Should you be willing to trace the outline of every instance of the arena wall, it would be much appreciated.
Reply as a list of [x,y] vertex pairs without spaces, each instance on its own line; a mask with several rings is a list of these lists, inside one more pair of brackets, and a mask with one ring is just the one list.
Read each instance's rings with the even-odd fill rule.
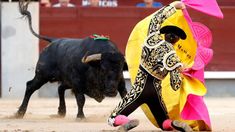
[[[38,39],[36,38],[30,33],[28,24],[25,19],[21,19],[21,15],[19,14],[18,7],[18,3],[14,3],[2,2],[2,14],[1,19],[2,17],[1,44],[1,57],[2,63],[1,61],[2,70],[1,77],[2,87],[1,85],[2,91],[2,98],[14,98],[23,97],[26,86],[26,82],[31,79],[32,79],[34,75],[35,65],[37,61],[39,53],[38,49],[39,47],[38,43],[39,43]],[[40,31],[39,30],[39,9],[38,3],[31,3],[29,8],[33,15],[32,16],[34,21],[33,26],[36,32]],[[33,94],[37,96],[37,93]]]

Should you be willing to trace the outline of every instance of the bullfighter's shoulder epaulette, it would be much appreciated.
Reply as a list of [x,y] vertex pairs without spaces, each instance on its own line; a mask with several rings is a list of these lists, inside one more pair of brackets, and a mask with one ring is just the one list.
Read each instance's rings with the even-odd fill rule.
[[102,40],[106,41],[109,40],[109,36],[100,35],[94,34],[89,37],[92,38],[95,40]]

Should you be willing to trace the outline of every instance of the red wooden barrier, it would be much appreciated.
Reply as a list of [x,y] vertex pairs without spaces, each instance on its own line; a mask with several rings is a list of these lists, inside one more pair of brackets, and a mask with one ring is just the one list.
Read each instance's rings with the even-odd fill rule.
[[[90,35],[94,33],[108,35],[115,42],[124,54],[127,41],[131,31],[137,22],[139,21],[156,10],[152,8],[151,9],[130,7],[104,8],[97,8],[80,7],[76,8],[40,8],[40,34],[46,35],[54,37],[65,37],[82,38]],[[190,10],[190,14],[194,21],[198,21],[203,23],[208,26],[211,30],[213,34],[213,42],[212,47],[214,51],[214,57],[211,63],[207,66],[206,70],[219,71],[235,71],[235,63],[234,59],[235,55],[235,39],[234,34],[235,28],[234,23],[235,19],[234,15],[235,9],[234,7],[223,7],[222,10],[224,14],[225,18],[221,20]],[[40,40],[40,49],[45,48],[46,43]]]

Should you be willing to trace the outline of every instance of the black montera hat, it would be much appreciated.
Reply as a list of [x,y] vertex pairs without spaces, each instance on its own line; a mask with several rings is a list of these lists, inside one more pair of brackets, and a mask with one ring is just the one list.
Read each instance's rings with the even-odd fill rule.
[[160,31],[161,34],[173,33],[178,36],[182,39],[185,40],[186,38],[187,37],[185,32],[180,28],[176,26],[165,26],[161,28]]

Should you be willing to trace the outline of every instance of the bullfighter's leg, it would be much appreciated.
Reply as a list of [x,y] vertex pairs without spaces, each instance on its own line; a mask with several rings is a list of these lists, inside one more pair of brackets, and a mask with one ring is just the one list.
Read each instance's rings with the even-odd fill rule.
[[[124,127],[126,131],[128,129],[130,129],[137,126],[138,124],[139,123],[134,123],[134,127],[130,120],[126,117],[127,118],[120,118],[120,116],[127,116],[133,112],[135,110],[142,104],[145,103],[142,101],[144,101],[142,97],[143,97],[142,94],[143,89],[144,89],[147,78],[147,74],[144,72],[140,70],[139,70],[136,77],[136,80],[130,91],[127,94],[120,102],[119,104],[114,110],[111,114],[108,120],[108,123],[112,126],[117,126],[121,125],[121,127]],[[129,127],[130,124],[133,127]],[[124,126],[128,126],[128,128],[125,128],[126,127]],[[129,125],[125,125],[126,124],[127,124]]]
[[65,96],[65,91],[66,89],[70,89],[70,87],[66,86],[68,85],[62,84],[58,87],[59,101],[58,114],[60,117],[64,117],[66,115],[66,111]]
[[157,79],[152,77],[153,76],[149,76],[148,81],[147,79],[146,86],[147,88],[144,89],[143,94],[146,97],[144,98],[146,103],[150,109],[150,110],[158,124],[161,129],[164,130],[164,128],[162,126],[164,121],[168,119],[169,119],[168,113],[164,101],[162,97],[161,90],[162,90],[161,85],[161,81]]
[[41,79],[36,75],[33,80],[27,82],[27,85],[23,101],[17,112],[15,116],[18,118],[23,118],[24,115],[27,109],[28,103],[31,96],[31,95],[43,85],[48,82],[47,80],[43,79]]
[[155,78],[153,80],[149,78],[146,85],[149,88],[143,90],[143,96],[145,97],[146,103],[150,109],[150,110],[153,115],[159,126],[162,130],[166,130],[170,131],[173,130],[177,130],[186,132],[190,132],[192,131],[191,127],[187,124],[183,122],[178,121],[169,119],[168,113],[164,101],[162,97],[162,94],[161,81]]
[[127,116],[137,109],[141,104],[143,104],[141,97],[141,96],[138,98],[128,98],[131,96],[127,96],[130,95],[129,92],[123,99],[121,104],[120,102],[119,107],[122,103],[122,107],[123,108],[119,109],[119,112],[115,112],[115,110],[111,115],[109,119],[109,124],[113,126],[121,126],[118,129],[118,131],[125,132],[137,126],[138,126],[139,122],[137,119],[129,119]]
[[[123,115],[127,116],[131,113],[138,107],[142,104],[145,103],[147,104],[156,120],[160,127],[164,130],[164,129],[162,126],[163,122],[168,119],[169,119],[165,105],[163,102],[161,94],[161,83],[160,81],[155,79],[150,75],[147,76],[142,78],[137,78],[139,83],[134,84],[134,89],[132,89],[122,101],[119,105],[115,111],[118,111],[112,115],[114,116],[121,115]],[[114,121],[114,125],[120,125],[115,122],[120,118],[115,118]],[[142,90],[140,94],[137,93],[141,91],[136,90],[138,89],[141,89],[142,87]],[[125,125],[124,123],[123,128]],[[146,74],[141,74],[144,75]]]

